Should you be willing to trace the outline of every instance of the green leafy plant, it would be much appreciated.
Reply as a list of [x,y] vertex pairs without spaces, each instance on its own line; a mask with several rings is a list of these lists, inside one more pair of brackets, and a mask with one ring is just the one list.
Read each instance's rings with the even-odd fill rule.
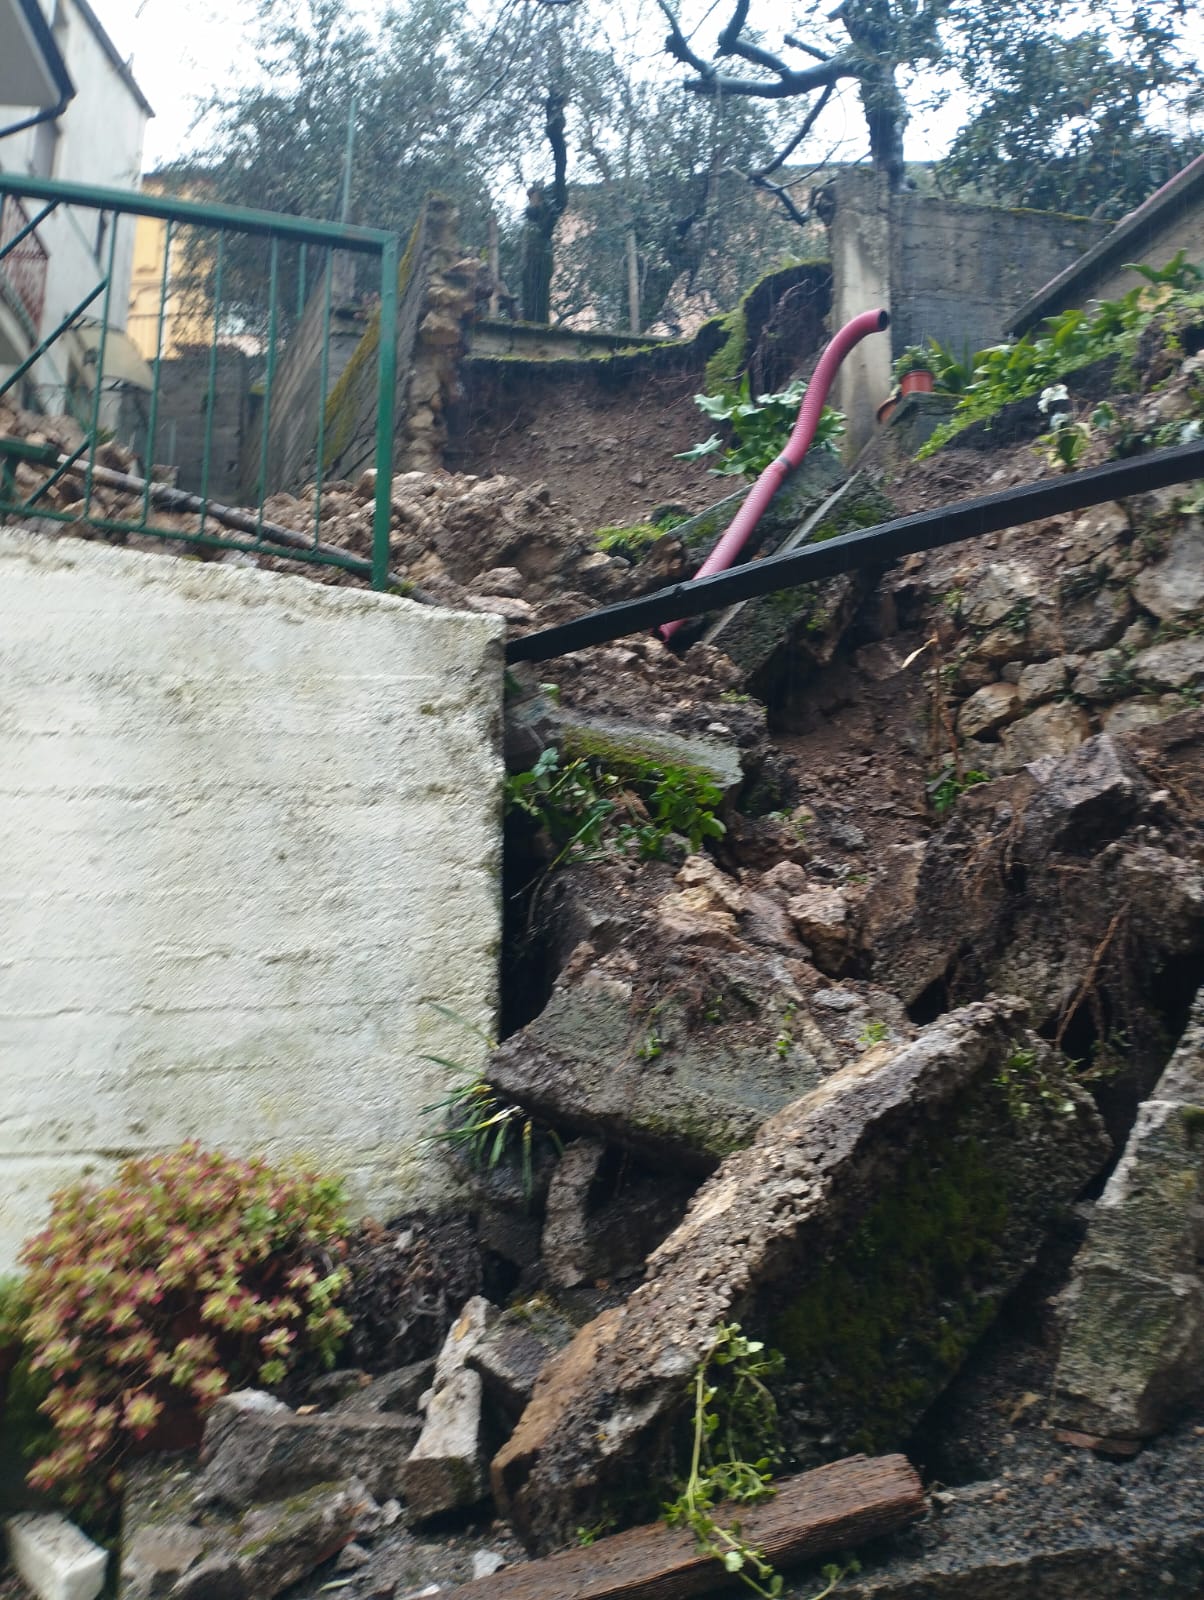
[[1036,1053],[1032,1049],[1016,1046],[994,1079],[995,1086],[1003,1092],[1009,1114],[1015,1122],[1023,1121],[1031,1115],[1034,1099],[1054,1108],[1062,1115],[1072,1115],[1076,1106],[1050,1080],[1039,1064]]
[[978,784],[990,781],[989,774],[975,768],[959,775],[953,765],[948,765],[926,786],[932,810],[939,816],[944,816],[967,789]]
[[522,811],[544,827],[559,850],[552,867],[571,854],[580,859],[596,859],[602,852],[604,826],[615,812],[619,780],[612,774],[598,774],[584,758],[577,758],[562,767],[560,752],[552,745],[543,750],[532,768],[510,776],[505,781],[505,811]]
[[[695,395],[695,403],[711,421],[729,423],[732,442],[726,450],[719,432],[674,459],[692,461],[723,452],[717,465],[710,470],[717,475],[756,478],[781,453],[787,443],[808,385],[797,379],[780,393],[751,396],[747,373],[737,388],[712,395]],[[836,454],[845,426],[844,415],[826,406],[822,409],[811,449]]]
[[654,1028],[649,1032],[636,1052],[637,1059],[647,1062],[657,1059],[663,1052],[665,1045],[665,1041]]
[[608,769],[601,757],[579,756],[562,765],[562,757],[554,747],[547,748],[531,769],[506,779],[506,811],[522,811],[545,829],[557,851],[548,871],[566,859],[593,860],[632,847],[642,859],[659,857],[670,833],[684,838],[695,854],[706,839],[722,838],[726,826],[715,813],[722,801],[722,790],[703,773],[671,765],[661,767],[645,762],[633,763],[631,771],[622,775]]
[[892,375],[897,384],[905,376],[914,372],[925,372],[935,376],[937,364],[937,358],[931,346],[926,344],[906,346],[892,364]]
[[1119,357],[1123,366],[1133,361],[1141,335],[1156,317],[1196,319],[1204,315],[1204,269],[1187,263],[1181,252],[1163,269],[1134,267],[1146,281],[1115,301],[1098,302],[1089,310],[1069,308],[1019,339],[981,350],[973,358],[973,371],[952,416],[938,428],[917,454],[921,458],[932,455],[970,423],[989,419],[1007,404],[1063,384],[1072,371],[1108,357]]
[[349,1323],[338,1302],[347,1285],[341,1184],[330,1178],[253,1159],[237,1160],[190,1142],[169,1155],[127,1160],[110,1182],[79,1181],[54,1195],[49,1223],[21,1251],[29,1309],[25,1334],[32,1372],[45,1374],[53,1384],[42,1408],[55,1426],[54,1448],[32,1470],[29,1482],[93,1518],[104,1518],[121,1490],[123,1461],[132,1450],[196,1437],[205,1411],[226,1391],[250,1384],[274,1388],[306,1365],[331,1364]]
[[857,1041],[862,1048],[867,1048],[877,1043],[885,1041],[889,1036],[889,1027],[887,1023],[879,1019],[869,1019]]
[[962,395],[973,379],[975,359],[968,343],[964,341],[961,356],[955,354],[951,348],[943,345],[935,339],[929,338],[927,342],[931,356],[935,392],[946,395]]
[[23,1344],[29,1308],[27,1290],[23,1279],[14,1274],[0,1275],[0,1367],[2,1369],[6,1353],[17,1352]]
[[[693,1406],[690,1469],[678,1496],[662,1508],[667,1525],[688,1527],[695,1535],[699,1550],[714,1557],[756,1593],[767,1597],[781,1595],[783,1582],[759,1551],[743,1539],[738,1522],[722,1527],[713,1514],[721,1502],[736,1504],[759,1502],[773,1495],[772,1468],[777,1458],[777,1410],[767,1383],[782,1369],[783,1357],[744,1335],[738,1323],[720,1325],[690,1384]],[[752,1441],[764,1452],[754,1461],[745,1460],[743,1453]]]
[[[525,1108],[502,1099],[484,1074],[448,1057],[426,1054],[420,1058],[440,1066],[462,1079],[443,1098],[423,1108],[422,1115],[439,1117],[441,1126],[427,1138],[428,1143],[456,1149],[477,1171],[490,1172],[502,1164],[518,1164],[525,1195],[529,1201],[533,1193],[535,1151],[540,1138],[546,1139],[558,1152],[564,1147],[556,1131],[538,1123]],[[497,1044],[486,1032],[450,1008],[434,1002],[427,1002],[429,1008],[473,1033],[491,1052]]]

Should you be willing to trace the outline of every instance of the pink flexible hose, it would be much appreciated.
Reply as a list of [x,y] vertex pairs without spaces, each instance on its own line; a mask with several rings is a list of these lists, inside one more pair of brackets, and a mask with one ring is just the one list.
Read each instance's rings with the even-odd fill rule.
[[[733,564],[786,476],[799,466],[813,439],[823,407],[839,366],[852,347],[868,334],[883,331],[889,326],[890,316],[883,308],[860,313],[840,329],[825,349],[810,380],[786,448],[760,475],[740,510],[695,575],[700,578],[725,570]],[[657,632],[666,643],[682,625],[683,618],[662,625]]]

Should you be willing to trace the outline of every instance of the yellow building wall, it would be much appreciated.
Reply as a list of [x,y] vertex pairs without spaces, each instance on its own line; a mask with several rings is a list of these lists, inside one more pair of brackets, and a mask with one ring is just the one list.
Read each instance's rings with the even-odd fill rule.
[[[163,285],[164,252],[167,246],[167,223],[159,219],[142,217],[136,221],[127,332],[130,339],[147,362],[153,362],[157,353],[160,303]],[[209,345],[213,334],[212,315],[189,308],[177,286],[182,282],[185,267],[183,242],[177,234],[171,241],[166,298],[163,305],[162,358],[167,359],[179,356],[187,346]],[[147,180],[142,187],[151,194],[162,192],[159,185]]]

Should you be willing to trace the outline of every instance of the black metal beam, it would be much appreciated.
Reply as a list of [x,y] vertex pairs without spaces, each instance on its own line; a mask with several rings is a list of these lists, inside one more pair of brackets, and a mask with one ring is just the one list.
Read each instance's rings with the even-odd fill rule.
[[901,557],[1063,513],[1204,477],[1204,439],[1185,445],[917,513],[801,549],[749,563],[703,579],[680,583],[640,598],[599,609],[563,624],[509,641],[506,653],[507,662],[540,661],[653,628],[670,620],[701,615],[728,604],[857,569],[884,566]]

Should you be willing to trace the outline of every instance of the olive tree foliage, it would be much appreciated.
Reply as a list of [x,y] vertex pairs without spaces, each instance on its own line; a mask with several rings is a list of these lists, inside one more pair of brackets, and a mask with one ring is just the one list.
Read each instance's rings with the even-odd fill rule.
[[1065,7],[1037,2],[986,7],[957,3],[950,14],[958,42],[957,68],[970,95],[971,115],[954,139],[944,166],[944,178],[1006,203],[1117,218],[1142,201],[1204,148],[1204,96],[1198,59],[1194,61],[1187,12],[1179,0],[1113,0],[1080,8],[1067,27]]
[[[347,219],[408,234],[426,193],[438,188],[458,204],[465,247],[484,254],[491,211],[500,221],[503,275],[528,319],[645,327],[656,317],[674,280],[710,281],[720,299],[732,300],[762,258],[749,239],[765,228],[765,212],[747,193],[737,169],[766,162],[773,150],[772,111],[751,104],[698,102],[667,79],[654,0],[505,1],[491,8],[466,8],[457,0],[400,0],[371,18],[350,0],[256,0],[255,70],[246,84],[216,92],[204,108],[196,150],[173,174],[183,189],[224,203],[329,219]],[[264,241],[229,239],[222,264],[223,328],[264,331],[274,303],[278,328],[287,333],[322,263],[290,247],[278,251],[273,303],[269,247]],[[190,253],[194,285],[208,300],[216,288],[215,256],[201,237]],[[361,262],[359,290],[371,293],[371,263]],[[743,247],[732,257],[727,245],[739,236]]]
[[775,255],[799,250],[798,231],[782,224],[748,187],[747,173],[771,159],[777,130],[762,108],[740,101],[703,102],[683,94],[646,57],[656,35],[619,33],[612,14],[607,29],[575,42],[571,58],[572,110],[578,180],[572,213],[561,232],[553,300],[554,315],[572,317],[589,307],[602,324],[641,331],[657,321],[673,288],[710,306],[732,304],[746,283],[751,262],[763,266]]
[[[452,68],[463,45],[462,8],[448,0],[418,0],[387,12],[370,33],[345,0],[257,0],[256,72],[249,85],[215,93],[201,109],[198,146],[167,174],[183,192],[224,203],[327,220],[342,218],[349,127],[353,138],[345,220],[409,233],[426,193],[437,188],[453,196],[473,227],[490,207],[487,153],[461,134],[459,78]],[[270,313],[271,253],[267,241],[227,234],[221,265],[222,327],[228,331],[265,331]],[[282,246],[277,252],[275,308],[278,328],[287,333],[306,291],[326,263],[322,252]],[[210,301],[217,287],[217,262],[211,238],[199,234],[185,241],[192,290]],[[371,292],[373,267],[365,258],[359,265],[361,290]]]
[[886,174],[893,190],[905,186],[904,135],[908,115],[900,74],[938,61],[944,52],[939,27],[949,8],[949,0],[843,0],[833,9],[814,5],[801,7],[806,22],[772,37],[757,26],[777,9],[761,0],[755,16],[753,0],[730,0],[712,49],[699,41],[704,24],[689,28],[688,17],[670,0],[657,0],[669,27],[664,49],[691,72],[684,87],[697,96],[805,102],[809,108],[795,139],[809,134],[841,84],[855,83],[868,135],[870,157],[874,167]]
[[837,86],[855,82],[865,123],[870,160],[896,190],[906,185],[904,142],[908,120],[907,87],[925,73],[958,84],[972,111],[952,148],[947,176],[982,193],[1030,205],[1117,214],[1149,193],[1200,146],[1191,121],[1201,113],[1200,71],[1187,45],[1193,8],[1184,0],[854,0],[798,6],[792,31],[781,31],[772,0],[726,0],[715,22],[702,0],[657,0],[667,22],[666,52],[687,69],[686,91],[710,99],[742,97],[795,102],[806,108],[803,130],[819,125]]

